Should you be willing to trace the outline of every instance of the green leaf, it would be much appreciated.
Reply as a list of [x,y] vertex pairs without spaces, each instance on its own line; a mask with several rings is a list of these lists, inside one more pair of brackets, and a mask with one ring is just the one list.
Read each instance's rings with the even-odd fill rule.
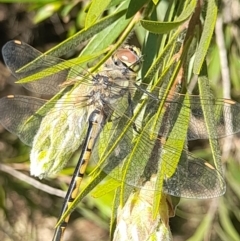
[[175,48],[177,40],[177,39],[181,33],[180,31],[176,31],[176,33],[174,33],[168,43],[160,53],[157,57],[152,63],[144,77],[144,81],[145,83],[149,83],[152,80],[156,73],[161,72],[159,73],[163,72],[164,69],[167,64],[170,64],[165,62],[168,60],[173,56],[171,56],[172,52],[170,51]]
[[117,212],[120,205],[120,188],[118,188],[115,192],[113,204],[111,217],[110,230],[109,228],[110,232],[110,240],[113,240],[114,233],[116,228],[117,216]]
[[126,18],[130,18],[134,16],[143,6],[145,4],[150,4],[146,2],[149,2],[145,0],[131,0],[129,4],[128,9],[126,14]]
[[[88,44],[81,53],[80,56],[84,55],[94,53],[98,50],[102,50],[107,47],[115,41],[128,25],[130,21],[130,19],[126,19],[124,14],[118,19],[112,24],[108,26],[92,38]],[[123,11],[127,6],[128,1],[125,1],[124,3],[120,5],[117,11]]]
[[61,2],[57,2],[55,3],[47,4],[40,8],[38,10],[33,20],[35,24],[37,24],[52,16],[53,14],[59,10],[62,5],[62,3]]
[[195,59],[193,69],[193,73],[197,75],[200,73],[203,63],[206,57],[207,52],[209,48],[212,37],[214,30],[217,17],[218,10],[217,1],[215,0],[208,0],[210,1],[206,1],[207,6],[206,13],[206,17],[204,23],[203,30],[198,48],[195,55]]
[[[84,56],[76,58],[66,61],[64,61],[51,67],[45,69],[41,71],[21,79],[22,80],[17,81],[16,83],[22,84],[30,82],[36,81],[45,77],[50,76],[64,70],[67,70],[75,66],[78,66],[89,61],[103,54],[103,52],[98,52],[100,53],[91,54],[93,55]],[[26,70],[26,66],[32,66],[30,65],[25,65],[25,66],[17,71],[19,73],[23,72],[22,71],[22,70]],[[78,72],[80,76],[80,72],[84,69],[80,69]],[[32,64],[34,61],[31,62],[31,63]],[[45,54],[41,55],[42,56]]]
[[112,191],[117,189],[121,184],[118,180],[114,179],[109,176],[104,180],[104,183],[97,185],[95,189],[94,190],[93,192],[92,190],[92,195],[94,198],[98,198],[110,192],[112,192]]
[[82,199],[90,193],[106,176],[106,173],[99,171],[97,175],[96,174],[87,185],[82,188],[82,189],[75,199],[71,204],[66,211],[61,217],[56,225],[57,226],[70,214],[75,210],[78,205],[82,200]]
[[[94,25],[87,29],[84,29],[62,42],[58,45],[44,53],[44,54],[35,60],[30,63],[29,66],[39,59],[44,58],[45,55],[50,55],[54,56],[59,57],[78,47],[78,45],[82,42],[87,40],[103,30],[110,25],[116,21],[122,16],[126,13],[126,10],[120,10],[120,11],[106,17],[99,21]],[[27,68],[28,64],[26,67]]]
[[58,57],[63,55],[66,54],[73,49],[75,49],[80,43],[89,39],[106,28],[107,27],[116,21],[122,16],[126,13],[126,10],[120,10],[120,11],[106,17],[99,21],[94,25],[77,33],[64,41],[50,50],[45,53],[45,54],[49,54]]
[[152,1],[156,6],[158,4],[159,0],[152,0]]
[[209,135],[209,141],[211,149],[215,168],[217,169],[219,173],[223,174],[221,159],[221,154],[217,133],[217,128],[216,124],[217,122],[216,118],[218,118],[218,117],[214,115],[214,100],[211,96],[211,92],[209,86],[209,81],[206,75],[202,74],[198,79],[198,83],[200,95],[200,99],[202,104],[202,108],[206,125],[207,130]]
[[[150,130],[153,124],[155,118],[151,118],[141,131],[141,133],[135,138],[133,147],[131,152],[125,161],[124,165],[122,169],[123,175],[123,180],[121,188],[121,205],[123,206],[125,203],[134,186],[142,185],[142,183],[139,183],[140,178],[143,174],[145,168],[148,162],[154,147],[155,143],[155,138],[150,138],[145,139],[145,135],[150,136],[151,134],[147,134],[149,129]],[[147,141],[147,148],[144,148],[146,144]],[[130,187],[129,184],[133,184]],[[144,154],[143,152],[144,149]]]
[[172,30],[177,28],[178,27],[188,19],[190,18],[190,17],[193,13],[196,6],[196,0],[192,0],[189,4],[181,14],[181,15],[171,22],[163,22],[146,20],[142,20],[140,21],[142,26],[147,30],[153,33],[158,34],[166,34],[170,32]]
[[93,25],[96,21],[102,14],[106,9],[111,1],[112,0],[93,0],[91,3],[90,7],[87,14],[85,22],[85,28],[88,28]]
[[[188,106],[189,108],[182,108],[179,110],[174,110],[175,113],[170,114],[172,119],[172,114],[178,117],[177,118],[174,126],[170,133],[161,153],[161,161],[159,161],[158,171],[156,183],[156,191],[154,196],[153,207],[153,216],[155,219],[158,214],[162,196],[161,193],[163,190],[163,182],[165,178],[171,178],[175,172],[177,168],[180,159],[185,145],[185,140],[187,135],[188,125],[190,117],[190,104],[189,97],[187,93],[183,102],[184,106]],[[172,146],[175,149],[171,152],[169,151]],[[181,132],[178,131],[181,129]],[[178,137],[176,140],[176,136]]]
[[130,0],[123,0],[125,1],[121,0],[111,0],[109,5],[108,5],[107,9],[109,9],[113,7],[121,4],[122,2],[124,5],[124,2],[128,2]]
[[[73,36],[67,39],[60,44],[49,50],[37,58],[33,61],[21,68],[19,71],[26,71],[31,68],[39,62],[43,61],[46,55],[59,56],[63,55],[67,53],[78,46],[81,42],[86,40],[106,28],[109,29],[104,31],[110,31],[112,27],[110,27],[112,23],[120,18],[127,11],[125,10],[120,10],[120,11],[103,19],[91,27],[86,30],[85,29],[79,32]],[[105,40],[105,44],[100,47],[102,47],[106,46],[107,42],[108,44],[110,42],[106,41]],[[121,27],[122,27],[126,26],[124,24],[117,30],[122,31]],[[114,37],[117,38],[116,34],[118,33],[114,30]],[[31,78],[29,75],[28,82]],[[91,51],[96,51],[95,48]],[[110,41],[113,38],[109,38]],[[100,43],[98,38],[98,44]],[[103,33],[100,34],[103,35]]]
[[[22,0],[21,3],[48,3],[55,2],[59,2],[59,0],[36,0],[38,1],[34,0]],[[19,0],[1,0],[0,2],[3,3],[19,3]]]
[[[88,55],[96,52],[97,51],[102,50],[112,44],[126,28],[127,26],[132,25],[128,23],[132,20],[126,19],[124,15],[123,16],[119,18],[116,22],[112,24],[107,27],[102,31],[94,36],[80,54],[80,56]],[[99,61],[92,71],[94,72],[97,69],[111,56],[115,49],[116,48],[112,48],[109,52],[109,53],[104,56],[101,60],[99,58]],[[124,9],[126,9],[128,2],[126,1],[120,5],[116,11],[120,11]],[[127,36],[127,34],[121,39],[122,38],[119,39],[120,43],[117,42],[115,45],[117,47],[121,44],[122,44],[124,40]],[[133,24],[132,27],[134,26]]]
[[67,17],[70,13],[73,8],[77,5],[77,2],[71,2],[70,4],[70,2],[66,5],[62,6],[62,8],[60,12],[61,16],[63,17]]

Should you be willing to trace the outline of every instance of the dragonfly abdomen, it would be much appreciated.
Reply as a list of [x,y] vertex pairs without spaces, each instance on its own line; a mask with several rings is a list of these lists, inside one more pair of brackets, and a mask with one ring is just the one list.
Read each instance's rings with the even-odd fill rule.
[[[96,142],[96,140],[106,120],[106,116],[100,110],[96,109],[90,114],[89,119],[89,124],[85,140],[83,145],[81,154],[77,165],[74,172],[73,177],[70,184],[70,188],[68,190],[65,200],[66,200],[62,208],[62,210],[60,216],[61,217],[71,205],[73,203],[79,192],[79,189],[83,178],[90,159],[92,151]],[[68,222],[70,215],[71,214],[67,215],[63,222],[59,225],[55,231],[55,233],[53,241],[55,240],[59,240],[59,237],[62,237]]]

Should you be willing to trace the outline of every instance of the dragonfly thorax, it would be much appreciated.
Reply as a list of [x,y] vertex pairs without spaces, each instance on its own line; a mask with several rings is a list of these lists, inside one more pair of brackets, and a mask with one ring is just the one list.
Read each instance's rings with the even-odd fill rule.
[[99,74],[94,77],[94,87],[91,92],[90,95],[89,102],[88,100],[89,105],[93,105],[96,108],[100,109],[104,108],[104,109],[108,106],[114,104],[117,100],[125,95],[128,91],[129,81],[124,79],[123,81],[119,80],[120,85],[116,84],[111,77],[105,75]]
[[140,58],[141,60],[140,51],[136,47],[128,46],[127,44],[124,48],[117,50],[115,54],[110,58],[106,62],[101,72],[93,77],[93,84],[94,88],[91,92],[91,97],[89,103],[95,105],[95,107],[104,107],[107,105],[113,105],[117,100],[125,95],[132,90],[133,84],[136,78],[137,72],[139,70],[141,63]]

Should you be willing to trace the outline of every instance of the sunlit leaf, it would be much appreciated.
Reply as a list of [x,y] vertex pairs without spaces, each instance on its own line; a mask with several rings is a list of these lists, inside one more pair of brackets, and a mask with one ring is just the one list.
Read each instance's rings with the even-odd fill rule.
[[196,5],[196,0],[192,0],[186,8],[181,14],[181,15],[171,22],[164,22],[145,20],[141,20],[141,23],[144,28],[153,33],[160,34],[164,34],[168,33],[172,30],[177,28],[178,27],[183,23],[192,15]]
[[106,9],[111,1],[109,0],[94,0],[91,2],[90,9],[89,7],[85,22],[85,27],[87,28],[94,24],[96,21],[102,14]]
[[42,8],[38,9],[38,10],[34,18],[34,23],[36,24],[41,22],[50,17],[56,12],[59,10],[62,4],[63,3],[57,2],[56,3],[48,4],[49,5],[44,5]]
[[217,17],[218,10],[217,3],[215,0],[211,0],[207,2],[207,6],[206,15],[204,23],[203,30],[198,48],[196,52],[196,55],[193,68],[193,73],[199,75],[204,61],[206,57],[207,52],[212,38],[212,34],[213,34],[216,21]]

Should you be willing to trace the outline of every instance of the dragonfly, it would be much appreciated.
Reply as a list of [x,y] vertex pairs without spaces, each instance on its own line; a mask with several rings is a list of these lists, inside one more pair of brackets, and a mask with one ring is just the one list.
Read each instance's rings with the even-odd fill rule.
[[[126,46],[116,51],[106,62],[98,73],[86,76],[81,70],[63,68],[59,68],[59,72],[40,76],[39,80],[22,84],[28,90],[41,94],[55,95],[52,99],[48,100],[28,96],[12,95],[0,99],[0,123],[9,131],[17,135],[26,144],[32,146],[30,155],[31,165],[30,170],[32,175],[42,178],[53,175],[61,170],[76,150],[81,147],[81,153],[61,211],[59,220],[77,196],[81,182],[90,159],[96,162],[99,167],[113,178],[134,187],[140,187],[154,174],[159,175],[162,180],[162,187],[155,186],[151,188],[174,196],[190,198],[213,198],[224,194],[226,187],[221,169],[221,164],[216,165],[195,156],[189,152],[185,146],[179,150],[176,145],[180,141],[200,139],[209,139],[209,134],[204,119],[203,106],[212,103],[216,130],[216,138],[220,138],[240,131],[240,124],[237,120],[240,110],[240,105],[233,100],[221,99],[214,99],[210,96],[203,99],[198,96],[182,95],[178,93],[168,93],[167,97],[160,95],[161,88],[157,87],[152,91],[142,87],[136,80],[137,73],[141,66],[142,58],[140,51],[136,47]],[[65,63],[61,59],[48,55],[44,55],[27,44],[15,40],[5,44],[2,51],[5,63],[15,77],[19,79],[39,73],[53,66]],[[70,216],[68,215],[60,225],[56,228],[53,240],[62,240]],[[187,129],[178,127],[175,135],[169,137],[169,132],[179,122],[181,127],[187,125]],[[182,119],[178,121],[172,117],[176,111],[180,111]],[[164,101],[163,114],[158,108]],[[37,59],[36,64],[23,68]],[[75,80],[69,77],[74,71]],[[169,145],[169,138],[174,145]],[[232,125],[229,130],[226,124]],[[128,169],[123,173],[123,168]]]
[[[132,79],[136,77],[136,71],[139,67],[140,63],[140,57],[139,50],[134,47],[127,46],[117,51],[105,64],[103,71],[99,74],[94,76],[84,85],[79,86],[69,93],[62,96],[59,100],[53,101],[54,106],[45,117],[45,109],[49,108],[46,104],[46,100],[25,96],[8,96],[0,100],[1,104],[0,110],[3,115],[0,121],[3,126],[11,132],[16,133],[24,143],[33,146],[30,156],[31,162],[31,174],[40,178],[56,173],[65,163],[79,146],[82,145],[82,151],[66,196],[60,216],[61,217],[76,197],[78,190],[86,169],[93,148],[100,131],[111,113],[115,104],[128,90],[128,84],[133,83]],[[36,73],[42,69],[63,62],[59,59],[48,56],[44,58],[44,63],[41,63],[24,73],[18,72],[21,67],[41,56],[41,53],[28,45],[19,41],[10,41],[4,46],[2,51],[5,63],[16,77],[20,79],[25,76]],[[24,84],[24,87],[31,91],[43,94],[52,94],[56,93],[61,89],[60,85],[67,79],[67,71],[61,71],[56,75],[44,78],[37,82]],[[60,226],[56,230],[53,240],[62,240],[63,236],[69,217],[69,215]],[[63,142],[69,144],[57,143],[60,137]],[[52,128],[52,133],[46,134]],[[63,156],[59,155],[58,151],[62,152]],[[10,110],[11,115],[5,114]],[[67,133],[73,132],[71,136]],[[55,135],[52,139],[51,135]]]

